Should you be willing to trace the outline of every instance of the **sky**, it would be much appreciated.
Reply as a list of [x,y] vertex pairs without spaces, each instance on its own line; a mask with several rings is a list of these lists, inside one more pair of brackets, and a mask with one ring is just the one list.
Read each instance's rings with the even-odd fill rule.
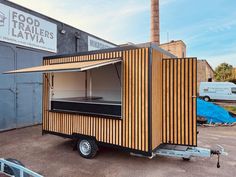
[[[160,0],[160,16],[161,44],[173,40],[183,40],[187,46],[187,53],[188,57],[198,57],[198,59],[206,59],[210,64],[214,68],[222,62],[226,62],[236,67],[236,0]],[[11,0],[11,1],[51,17],[85,31],[117,44],[123,44],[128,42],[139,43],[148,42],[150,39],[150,0],[114,0],[112,1],[104,0],[20,0]]]

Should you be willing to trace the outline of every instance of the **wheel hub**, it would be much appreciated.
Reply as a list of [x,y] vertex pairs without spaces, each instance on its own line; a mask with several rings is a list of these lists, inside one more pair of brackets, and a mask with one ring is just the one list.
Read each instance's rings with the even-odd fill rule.
[[80,143],[79,147],[82,154],[87,155],[89,155],[91,152],[91,147],[90,143],[86,140],[82,140]]

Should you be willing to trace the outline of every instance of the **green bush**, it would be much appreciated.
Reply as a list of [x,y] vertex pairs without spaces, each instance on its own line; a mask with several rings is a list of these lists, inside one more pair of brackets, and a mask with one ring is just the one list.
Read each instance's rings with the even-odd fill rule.
[[216,67],[214,77],[215,75],[215,80],[217,81],[226,82],[224,81],[229,81],[233,79],[233,66],[229,64],[225,63],[224,63],[220,64],[220,65]]

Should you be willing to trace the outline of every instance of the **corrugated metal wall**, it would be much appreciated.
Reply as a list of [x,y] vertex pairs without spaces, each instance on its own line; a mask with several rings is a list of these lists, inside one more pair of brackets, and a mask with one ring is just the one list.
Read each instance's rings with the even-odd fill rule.
[[10,129],[11,128],[15,128],[16,126],[16,94],[15,79],[14,75],[5,75],[1,74],[3,72],[9,70],[13,70],[15,69],[16,55],[14,49],[13,49],[9,46],[0,45],[0,130]]
[[0,131],[9,129],[22,127],[36,124],[41,122],[41,115],[42,103],[41,99],[42,95],[42,78],[41,74],[28,74],[8,75],[2,74],[2,72],[32,66],[42,65],[43,52],[39,53],[40,52],[15,47],[12,45],[0,45],[0,102]]

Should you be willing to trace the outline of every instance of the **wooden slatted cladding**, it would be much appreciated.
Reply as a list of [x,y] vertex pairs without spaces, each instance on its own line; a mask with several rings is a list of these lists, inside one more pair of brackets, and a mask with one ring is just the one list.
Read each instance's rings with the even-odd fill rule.
[[52,59],[48,59],[44,60],[44,65],[57,64],[75,62],[95,60],[99,60],[117,58],[123,58],[122,67],[122,119],[120,120],[103,117],[89,116],[76,114],[51,112],[49,109],[49,88],[50,86],[48,78],[50,78],[50,74],[44,74],[43,85],[43,130],[53,132],[69,135],[76,133],[92,136],[96,137],[98,141],[147,152],[148,150],[148,106],[148,74],[149,48],[141,48],[139,49],[135,49],[111,52],[82,55]]
[[196,106],[196,85],[197,79],[196,70],[197,62],[196,58],[186,58],[182,59],[163,59],[162,65],[163,69],[163,103],[162,116],[163,118],[162,123],[163,135],[162,137],[163,143],[186,145],[196,146],[197,144]]
[[163,54],[155,50],[152,50],[152,94],[151,98],[152,102],[152,126],[152,150],[153,150],[162,143],[162,60]]

